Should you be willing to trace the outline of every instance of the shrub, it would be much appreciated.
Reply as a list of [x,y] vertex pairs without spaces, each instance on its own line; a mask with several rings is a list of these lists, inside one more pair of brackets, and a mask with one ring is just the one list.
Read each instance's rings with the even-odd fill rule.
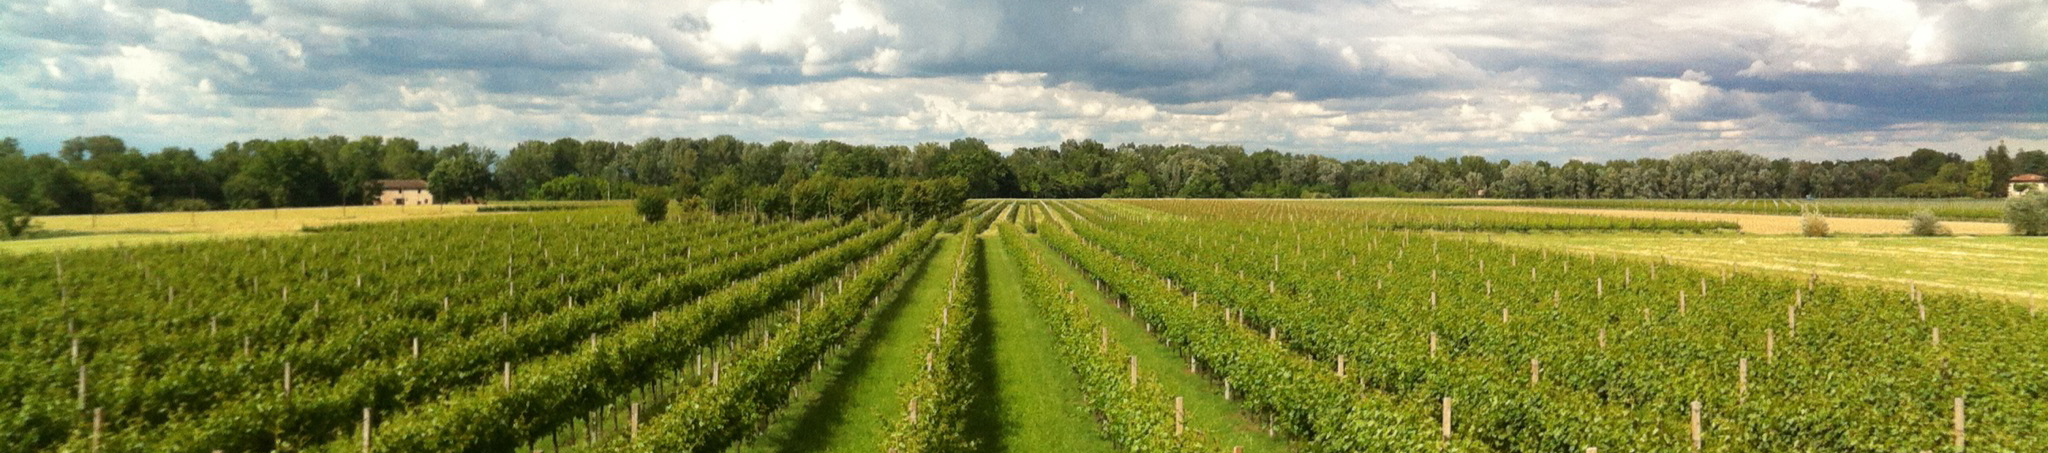
[[2026,195],[2012,198],[2007,201],[2004,216],[2013,234],[2031,236],[2048,235],[2048,191],[2032,191]]
[[1801,230],[1803,235],[1809,237],[1827,237],[1830,233],[1830,229],[1828,225],[1827,220],[1817,209],[1802,209]]
[[638,214],[649,223],[659,222],[667,217],[669,200],[666,195],[653,191],[645,191],[636,199],[635,209]]
[[0,198],[0,233],[5,235],[0,237],[11,238],[19,237],[27,232],[31,225],[32,217],[25,211],[6,198]]
[[1948,228],[1940,224],[1938,218],[1930,209],[1924,208],[1914,211],[1910,218],[1910,234],[1917,236],[1946,236],[1952,234]]

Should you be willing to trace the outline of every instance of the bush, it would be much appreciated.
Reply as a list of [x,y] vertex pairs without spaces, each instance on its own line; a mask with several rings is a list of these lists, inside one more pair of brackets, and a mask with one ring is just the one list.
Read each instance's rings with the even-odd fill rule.
[[667,196],[655,191],[645,191],[636,199],[635,209],[638,214],[649,223],[659,222],[667,217],[669,200]]
[[1940,224],[1935,214],[1929,209],[1922,208],[1916,211],[1911,215],[1909,233],[1915,236],[1947,236],[1951,234],[1948,228]]
[[1826,218],[1816,209],[1802,209],[1801,230],[1803,235],[1809,237],[1824,237],[1829,236],[1830,230]]
[[24,210],[6,198],[0,198],[0,233],[0,237],[9,238],[19,237],[27,232],[31,225],[32,217]]
[[2048,191],[2040,191],[2036,190],[2026,195],[2009,199],[2006,204],[2004,219],[2008,223],[2012,233],[2018,235],[2033,236],[2048,235]]

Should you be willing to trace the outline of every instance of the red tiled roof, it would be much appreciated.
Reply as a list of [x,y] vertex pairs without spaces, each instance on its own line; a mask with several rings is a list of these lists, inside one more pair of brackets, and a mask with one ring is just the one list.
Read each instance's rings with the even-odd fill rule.
[[2033,183],[2048,182],[2048,177],[2036,174],[2022,174],[2014,176],[2009,179],[2009,182],[2020,183]]
[[426,181],[417,179],[407,179],[403,180],[379,180],[375,182],[384,190],[427,190],[428,184]]

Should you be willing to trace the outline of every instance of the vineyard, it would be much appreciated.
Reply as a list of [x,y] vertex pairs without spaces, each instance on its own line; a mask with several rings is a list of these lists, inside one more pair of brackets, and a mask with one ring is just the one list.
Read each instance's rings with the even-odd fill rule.
[[695,213],[648,224],[612,207],[337,226],[302,235],[0,257],[0,325],[7,340],[0,362],[0,445],[27,452],[672,452],[891,451],[1716,452],[2048,451],[2048,335],[2034,309],[2001,299],[1839,283],[1821,278],[1500,244],[1447,232],[1636,231],[1682,233],[1733,228],[1722,223],[1475,211],[1415,204],[1275,201],[984,201],[946,218],[920,219],[878,214],[848,219],[785,221]]

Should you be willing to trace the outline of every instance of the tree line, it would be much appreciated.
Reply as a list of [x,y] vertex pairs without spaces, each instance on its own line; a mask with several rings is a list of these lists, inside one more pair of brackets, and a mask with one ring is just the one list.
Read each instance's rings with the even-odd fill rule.
[[521,142],[504,152],[466,143],[428,147],[406,137],[326,137],[230,142],[206,153],[175,147],[145,153],[110,135],[66,139],[54,153],[28,153],[12,138],[0,140],[0,202],[37,215],[317,206],[370,203],[377,195],[376,179],[426,179],[438,200],[537,200],[628,199],[652,190],[710,209],[797,216],[848,215],[866,209],[930,210],[954,198],[1237,197],[1307,198],[1330,197],[1692,198],[2003,197],[2007,178],[2018,173],[2048,173],[2048,152],[2009,149],[2002,143],[1973,156],[1923,149],[1895,158],[1811,161],[1769,158],[1732,150],[1697,151],[1666,158],[1566,162],[1490,160],[1477,156],[1383,162],[1217,146],[1129,144],[1111,146],[1089,140],[1069,140],[1054,146],[1019,148],[1004,156],[974,138],[909,146],[854,145],[835,141],[757,143],[731,137],[648,139],[635,143],[569,139]]

